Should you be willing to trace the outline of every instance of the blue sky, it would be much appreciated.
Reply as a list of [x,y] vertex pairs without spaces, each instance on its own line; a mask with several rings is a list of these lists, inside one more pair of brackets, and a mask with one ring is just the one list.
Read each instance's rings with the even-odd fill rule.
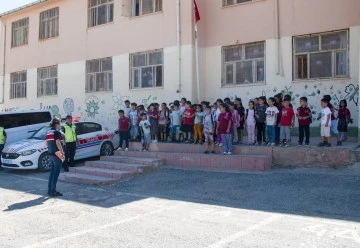
[[30,3],[35,2],[37,1],[35,0],[0,0],[0,13],[1,13],[17,8]]

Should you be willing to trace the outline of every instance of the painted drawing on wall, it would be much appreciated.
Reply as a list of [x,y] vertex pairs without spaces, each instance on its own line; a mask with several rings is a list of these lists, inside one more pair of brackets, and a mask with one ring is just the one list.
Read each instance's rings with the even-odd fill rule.
[[51,106],[50,110],[53,116],[57,118],[61,118],[61,116],[59,108],[57,105],[52,105],[54,106]]
[[99,105],[100,101],[99,101],[98,97],[94,96],[88,96],[85,101],[86,107],[85,111],[87,115],[87,117],[94,119],[99,113],[99,109],[100,109]]
[[71,98],[66,98],[63,103],[63,105],[64,111],[66,115],[72,115],[72,114],[74,111],[74,100]]
[[119,94],[115,94],[117,95],[113,95],[112,100],[113,98],[113,105],[112,109],[114,110],[118,110],[126,108],[125,107],[124,101],[125,103],[125,101],[130,99],[130,97],[128,96],[123,96]]

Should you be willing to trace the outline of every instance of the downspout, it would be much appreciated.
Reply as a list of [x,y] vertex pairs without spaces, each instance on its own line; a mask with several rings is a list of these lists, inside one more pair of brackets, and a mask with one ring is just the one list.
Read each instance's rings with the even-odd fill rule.
[[3,59],[3,63],[2,74],[3,72],[2,79],[2,102],[1,100],[0,104],[4,104],[5,100],[5,78],[6,62],[6,24],[4,23],[3,22],[4,32],[3,53],[4,58]]
[[180,0],[177,0],[176,4],[177,22],[177,30],[176,28],[177,36],[177,42],[176,40],[177,46],[178,58],[177,65],[178,67],[177,72],[177,76],[178,86],[177,93],[181,93],[181,53],[181,25],[180,20],[181,22],[181,15],[180,17],[181,12],[180,5]]
[[275,54],[276,62],[275,60],[276,71],[276,75],[280,75],[280,24],[279,4],[279,0],[276,0],[275,3],[276,4],[275,9],[275,37],[276,41],[275,48]]

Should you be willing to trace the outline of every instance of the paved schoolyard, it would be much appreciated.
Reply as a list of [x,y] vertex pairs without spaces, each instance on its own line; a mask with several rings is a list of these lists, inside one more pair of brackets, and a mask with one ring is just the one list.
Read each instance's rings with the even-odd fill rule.
[[360,247],[360,163],[356,166],[342,169],[276,169],[262,174],[252,173],[231,174],[163,169],[114,186],[100,187],[93,187],[59,183],[58,189],[64,193],[64,197],[53,199],[46,198],[47,174],[31,172],[0,171],[0,247],[119,247],[169,248],[176,247],[299,247],[309,248],[314,247]]

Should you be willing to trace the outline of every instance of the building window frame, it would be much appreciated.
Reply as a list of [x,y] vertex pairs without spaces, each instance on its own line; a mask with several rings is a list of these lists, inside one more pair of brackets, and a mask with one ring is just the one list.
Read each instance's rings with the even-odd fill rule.
[[105,57],[107,58],[95,59],[86,61],[86,79],[85,92],[88,93],[111,92],[113,92],[113,64],[112,57]]
[[28,44],[29,28],[29,17],[28,17],[12,22],[12,37],[11,46],[12,48]]
[[[233,86],[252,85],[265,84],[266,80],[266,44],[264,40],[260,42],[256,42],[236,45],[226,46],[222,47],[222,87]],[[251,67],[251,73],[246,73],[246,66],[249,70]],[[233,55],[227,53],[227,51],[233,50]],[[229,56],[233,56],[232,58],[227,57]],[[250,53],[252,50],[253,54]]]
[[223,0],[223,7],[235,6],[238,5],[242,4],[249,3],[257,1],[260,1],[258,0]]
[[164,56],[163,49],[157,49],[135,53],[130,54],[130,59],[129,57],[130,65],[130,83],[129,88],[132,89],[160,88],[164,87]]
[[[341,30],[297,36],[293,37],[292,42],[293,80],[296,81],[318,80],[329,79],[349,78],[350,61],[349,60],[350,43],[349,29]],[[323,65],[323,71],[313,69],[319,67]],[[301,39],[304,47],[299,46]],[[336,37],[337,33],[339,40],[337,41]],[[325,62],[330,61],[330,64]],[[330,37],[329,41],[326,40]],[[302,49],[304,51],[298,51]]]
[[26,98],[27,96],[27,71],[18,71],[20,72],[15,72],[10,74],[10,91],[9,98],[12,99],[17,99]]
[[[151,14],[163,12],[163,0],[131,0],[131,9],[132,17],[137,17]],[[145,10],[144,5],[144,1],[152,1],[152,10],[148,9]]]
[[50,66],[46,67],[38,68],[38,74],[37,79],[38,77],[37,93],[38,97],[41,97],[54,96],[58,95],[58,67],[59,66],[55,65],[54,66]]
[[[114,22],[114,0],[88,0],[88,28],[99,26]],[[101,18],[103,13],[103,19],[101,19]]]
[[59,7],[57,7],[44,11],[40,13],[39,30],[39,40],[45,40],[51,38],[60,36],[59,35]]

